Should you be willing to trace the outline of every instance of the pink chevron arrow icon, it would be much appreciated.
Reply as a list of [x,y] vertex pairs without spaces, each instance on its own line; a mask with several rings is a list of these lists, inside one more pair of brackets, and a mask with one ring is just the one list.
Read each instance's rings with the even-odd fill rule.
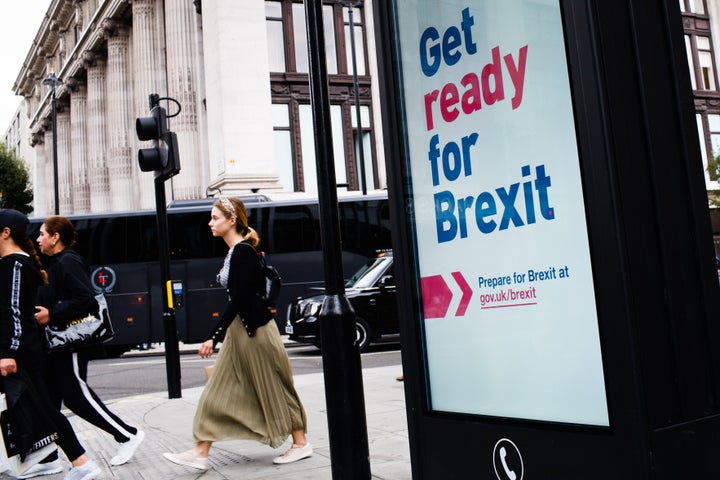
[[464,316],[471,299],[473,292],[471,288],[461,273],[462,272],[452,272],[452,275],[462,292],[462,297],[459,305],[456,312],[455,316]]
[[[453,294],[442,275],[434,275],[421,278],[421,287],[422,293],[424,314],[426,319],[433,318],[443,318],[446,316]],[[464,316],[468,307],[473,293],[471,288],[460,272],[452,272],[451,275],[462,291],[462,297],[456,311],[455,316]]]

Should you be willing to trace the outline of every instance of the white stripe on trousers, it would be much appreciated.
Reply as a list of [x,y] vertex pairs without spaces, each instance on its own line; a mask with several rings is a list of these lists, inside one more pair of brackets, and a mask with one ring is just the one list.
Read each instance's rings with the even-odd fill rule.
[[79,368],[77,352],[72,352],[73,371],[76,379],[86,400],[106,421],[123,435],[130,439],[134,435],[123,428],[111,417],[107,413],[97,402],[93,396],[92,396],[86,383],[79,375]]

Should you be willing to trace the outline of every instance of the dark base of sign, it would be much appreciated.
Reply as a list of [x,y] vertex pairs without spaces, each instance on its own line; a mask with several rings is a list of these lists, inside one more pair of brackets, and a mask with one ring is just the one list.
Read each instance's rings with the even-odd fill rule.
[[602,480],[630,478],[638,479],[644,477],[628,475],[622,472],[613,446],[616,442],[606,429],[589,429],[588,433],[568,432],[566,427],[559,426],[557,432],[547,428],[547,423],[538,429],[468,422],[466,416],[454,423],[444,416],[438,419],[424,418],[424,455],[419,455],[417,459],[422,479],[455,478],[476,478],[492,480]]
[[671,480],[697,478],[720,478],[720,462],[718,462],[718,452],[720,452],[720,416],[714,416],[696,421],[657,430],[651,436],[653,455],[653,479],[664,480]]

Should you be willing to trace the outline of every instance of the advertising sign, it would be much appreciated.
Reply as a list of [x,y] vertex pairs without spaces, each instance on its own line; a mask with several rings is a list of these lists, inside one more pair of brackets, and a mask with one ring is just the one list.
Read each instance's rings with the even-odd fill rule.
[[422,291],[424,341],[431,410],[598,426],[609,425],[597,315],[573,109],[560,8],[557,0],[513,0],[477,1],[397,0],[404,110],[411,179],[409,195]]

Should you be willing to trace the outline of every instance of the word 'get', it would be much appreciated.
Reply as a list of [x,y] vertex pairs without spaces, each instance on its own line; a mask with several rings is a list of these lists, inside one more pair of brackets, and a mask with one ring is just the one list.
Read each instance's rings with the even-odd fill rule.
[[[520,47],[515,59],[511,53],[501,55],[499,46],[492,48],[490,53],[491,61],[478,72],[470,71],[463,76],[458,83],[450,82],[425,94],[424,103],[426,126],[428,131],[435,128],[436,113],[448,124],[454,121],[462,114],[469,115],[482,109],[483,103],[488,106],[505,99],[505,85],[502,71],[506,71],[514,91],[511,98],[512,109],[518,108],[522,102],[525,79],[528,45]],[[422,71],[428,77],[434,76],[439,70],[443,63],[450,67],[459,63],[464,54],[475,55],[479,51],[472,35],[473,17],[469,12],[469,7],[462,11],[461,27],[453,26],[448,27],[441,36],[437,28],[431,26],[425,29],[420,38],[419,52]]]

